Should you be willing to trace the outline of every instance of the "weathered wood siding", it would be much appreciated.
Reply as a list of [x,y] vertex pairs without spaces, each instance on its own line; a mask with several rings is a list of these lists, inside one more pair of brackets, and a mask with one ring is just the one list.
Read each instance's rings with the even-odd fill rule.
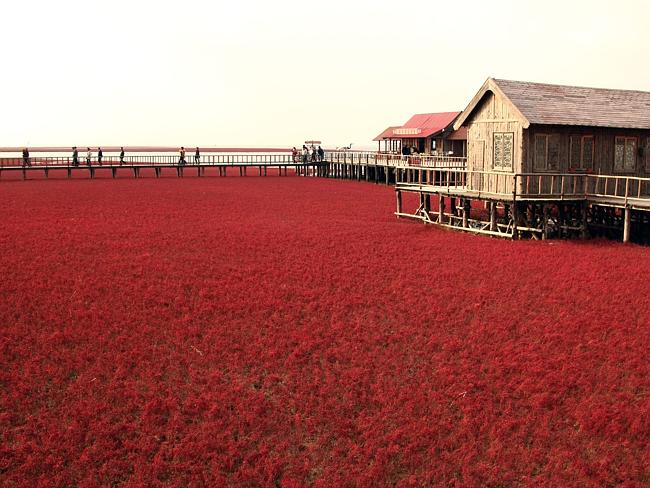
[[[637,129],[618,129],[575,126],[532,125],[523,133],[523,173],[533,173],[542,175],[542,177],[531,179],[524,184],[523,193],[567,194],[584,191],[585,180],[581,176],[550,179],[543,174],[557,173],[581,175],[585,174],[627,176],[650,178],[650,131]],[[593,137],[593,164],[585,168],[577,168],[571,165],[571,139],[583,136]],[[634,155],[634,169],[615,168],[615,156],[616,138],[635,138],[636,148]],[[558,145],[558,156],[557,165],[549,167],[539,163],[535,143],[537,136],[545,136],[554,137]],[[628,191],[632,194],[650,195],[650,187],[646,184],[640,185],[636,182],[630,182]],[[611,193],[614,184],[612,180],[607,191],[602,187],[605,182],[592,179],[589,191],[595,191],[594,185],[600,185],[598,192]],[[621,193],[622,189],[616,193]]]
[[[527,173],[538,172],[552,172],[567,173],[575,171],[570,164],[570,136],[593,136],[594,149],[593,160],[593,167],[586,171],[598,174],[650,177],[650,160],[649,156],[650,142],[650,131],[646,130],[599,128],[575,126],[560,126],[532,125],[525,131],[527,136],[524,140],[524,159],[523,172]],[[534,145],[536,135],[559,135],[559,164],[557,170],[543,169],[536,167]],[[637,150],[635,156],[635,171],[623,171],[615,169],[614,165],[615,157],[615,142],[617,137],[634,137],[637,141]]]
[[[469,189],[483,192],[512,194],[513,188],[513,174],[522,170],[522,124],[507,101],[495,94],[488,91],[473,113],[466,121],[468,128],[468,143],[467,147],[468,169],[472,174],[468,182]],[[508,170],[494,166],[494,157],[495,153],[494,138],[494,133],[509,133],[513,134],[512,143],[512,168]]]

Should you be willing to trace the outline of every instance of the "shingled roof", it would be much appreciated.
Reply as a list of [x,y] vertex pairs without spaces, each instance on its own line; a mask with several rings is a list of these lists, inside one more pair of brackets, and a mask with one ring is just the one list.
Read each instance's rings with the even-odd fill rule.
[[506,98],[520,115],[525,128],[531,124],[650,129],[650,92],[566,86],[505,80],[488,78],[482,87],[455,124],[455,128],[460,127],[474,110],[488,90]]

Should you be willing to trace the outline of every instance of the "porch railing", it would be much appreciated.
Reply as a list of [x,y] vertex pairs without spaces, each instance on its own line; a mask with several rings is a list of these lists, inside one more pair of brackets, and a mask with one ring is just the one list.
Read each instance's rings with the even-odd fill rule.
[[645,178],[632,176],[554,173],[506,173],[460,169],[428,168],[417,166],[408,166],[401,169],[397,174],[397,184],[430,185],[443,190],[465,191],[469,194],[499,196],[509,199],[548,200],[580,199],[607,200],[617,204],[650,206],[650,178]]

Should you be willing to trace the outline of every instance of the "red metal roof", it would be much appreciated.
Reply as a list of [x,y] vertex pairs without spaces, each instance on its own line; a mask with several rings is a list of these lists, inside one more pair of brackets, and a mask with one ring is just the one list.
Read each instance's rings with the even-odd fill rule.
[[388,139],[400,139],[425,138],[442,131],[451,125],[461,112],[445,112],[443,113],[437,113],[417,114],[413,116],[402,126],[397,126],[389,127],[372,140],[378,141]]
[[426,138],[441,131],[451,125],[461,112],[445,112],[439,113],[417,114],[412,117],[399,129],[394,132],[396,136],[403,138]]
[[394,136],[393,134],[394,130],[399,128],[402,126],[391,126],[386,129],[380,134],[373,139],[373,141],[379,141],[387,139],[397,139],[401,137],[399,136]]

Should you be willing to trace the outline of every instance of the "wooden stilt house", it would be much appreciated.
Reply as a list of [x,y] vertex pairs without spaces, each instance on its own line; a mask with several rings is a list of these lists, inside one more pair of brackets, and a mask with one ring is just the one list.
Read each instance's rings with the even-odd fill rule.
[[[576,233],[583,235],[600,228],[623,232],[623,240],[629,239],[631,227],[646,233],[650,203],[650,92],[565,86],[502,80],[489,78],[454,123],[454,130],[467,129],[467,165],[463,170],[445,171],[427,175],[423,181],[398,181],[397,191],[421,191],[438,194],[443,205],[445,197],[453,199],[452,207],[470,209],[465,200],[484,200],[490,212],[489,220],[474,223],[467,215],[439,214],[436,223],[464,228],[468,230],[519,237],[526,235],[538,237]],[[413,216],[423,218],[421,207]]]

